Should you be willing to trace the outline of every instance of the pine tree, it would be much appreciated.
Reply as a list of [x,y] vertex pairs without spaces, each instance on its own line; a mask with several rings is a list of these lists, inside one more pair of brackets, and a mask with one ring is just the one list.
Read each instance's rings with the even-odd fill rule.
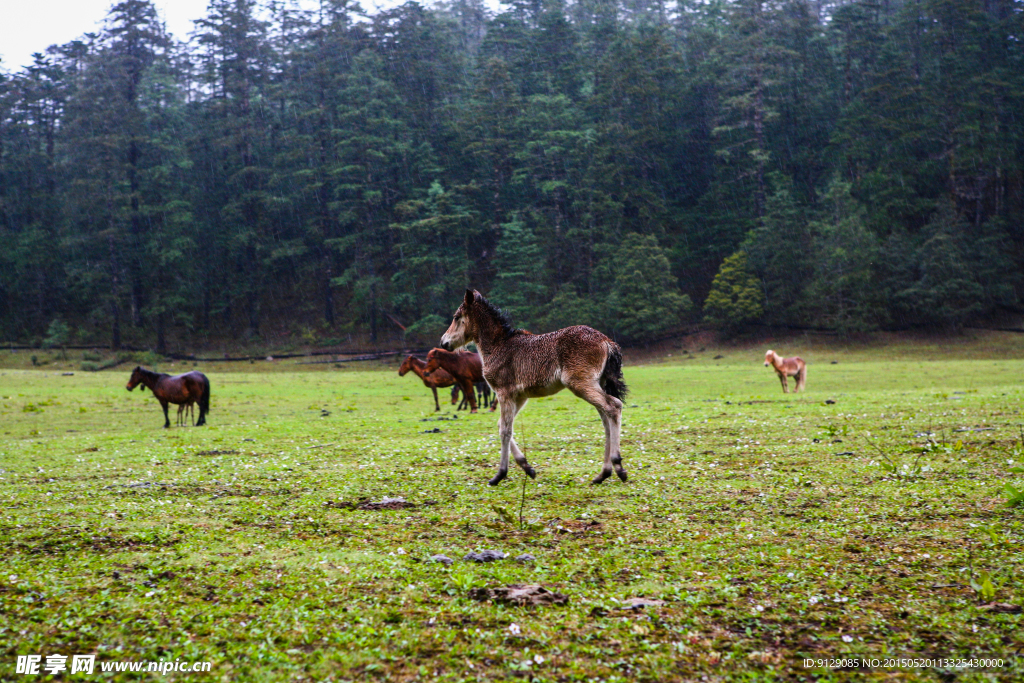
[[765,298],[765,318],[774,323],[797,323],[805,321],[807,299],[804,292],[813,272],[812,243],[806,208],[793,197],[791,184],[781,175],[775,174],[771,178],[779,187],[769,196],[762,226],[752,230],[742,244],[742,250],[747,254],[750,265],[761,281]]
[[812,259],[815,268],[806,292],[810,319],[814,323],[846,334],[874,329],[880,322],[880,311],[885,309],[876,285],[875,265],[878,259],[878,239],[866,226],[866,211],[850,197],[850,184],[835,181],[823,199],[827,214],[820,220],[811,222],[809,227],[813,235]]
[[339,115],[345,104],[342,95],[353,59],[365,41],[364,32],[353,23],[352,14],[359,9],[344,0],[322,0],[315,15],[298,26],[299,38],[289,53],[282,88],[289,102],[290,124],[282,136],[282,154],[278,157],[279,163],[290,171],[290,179],[282,182],[304,224],[302,243],[314,257],[310,266],[315,286],[322,295],[322,313],[325,324],[332,325],[337,321],[333,280],[339,266],[337,255],[329,244],[342,235],[337,209],[337,179],[333,172],[338,166],[337,142],[340,134]]
[[536,238],[531,228],[522,220],[521,216],[517,215],[509,222],[501,225],[501,236],[496,248],[494,262],[497,272],[489,297],[498,305],[508,309],[514,314],[519,324],[528,327],[536,323],[541,304],[546,300],[546,289],[547,272],[543,248]]
[[399,203],[395,210],[399,221],[389,227],[396,233],[392,252],[395,271],[391,278],[391,303],[397,313],[405,319],[415,321],[406,328],[406,336],[428,334],[432,337],[451,313],[451,305],[471,284],[469,275],[470,263],[469,245],[478,230],[474,216],[467,207],[469,203],[458,187],[446,191],[439,182],[431,184],[425,200],[414,199]]
[[766,212],[767,178],[772,157],[767,128],[780,115],[771,95],[782,77],[783,63],[792,56],[787,48],[780,44],[773,30],[778,20],[773,6],[763,0],[740,0],[730,6],[729,20],[733,28],[719,46],[719,58],[724,66],[720,120],[714,132],[719,141],[717,151],[725,178],[743,188],[739,194],[748,196],[752,199],[751,213],[759,221]]
[[114,79],[118,97],[117,108],[110,112],[117,116],[122,139],[116,143],[123,148],[125,173],[127,182],[127,221],[129,230],[126,259],[131,296],[131,316],[133,324],[139,328],[142,324],[146,297],[143,282],[145,264],[143,250],[144,234],[144,220],[140,187],[146,132],[139,100],[144,78],[161,50],[168,48],[169,43],[151,0],[122,0],[111,8],[107,18],[108,26],[105,33],[109,41],[109,61],[105,66],[106,72]]
[[680,323],[683,315],[694,307],[689,297],[681,293],[675,278],[672,274],[669,259],[654,237],[632,233],[626,236],[616,251],[614,267],[616,274],[612,296],[612,317],[607,322],[614,331],[628,341],[645,342],[656,338]]
[[734,333],[745,324],[758,320],[763,312],[763,293],[757,280],[748,265],[746,254],[740,250],[724,260],[711,285],[711,289],[703,307],[705,321],[720,327],[728,333]]
[[197,22],[202,53],[202,74],[210,94],[208,105],[211,128],[203,131],[203,146],[207,148],[219,170],[214,179],[214,190],[203,207],[206,219],[222,239],[219,245],[208,242],[200,246],[203,253],[211,255],[220,250],[226,268],[206,268],[205,290],[223,292],[227,299],[219,302],[229,321],[235,300],[242,303],[245,316],[245,336],[259,335],[262,297],[269,280],[266,262],[273,250],[273,218],[270,210],[273,203],[267,184],[272,153],[269,136],[269,109],[266,97],[272,59],[266,22],[258,19],[255,0],[211,0],[207,17]]
[[24,71],[11,77],[0,76],[0,238],[5,246],[0,252],[0,320],[4,322],[10,339],[26,333],[39,334],[58,311],[66,305],[66,277],[60,262],[66,257],[60,245],[64,199],[59,182],[61,172],[58,146],[64,107],[72,83],[57,50],[37,55]]
[[382,307],[391,297],[387,267],[394,245],[392,232],[385,230],[394,220],[395,205],[412,198],[412,190],[421,173],[432,168],[432,152],[428,145],[414,146],[403,114],[407,107],[394,86],[384,78],[384,64],[376,54],[366,51],[356,57],[341,94],[342,103],[338,111],[339,134],[335,139],[337,164],[331,171],[336,181],[336,205],[342,236],[328,242],[346,262],[345,270],[332,282],[337,286],[349,288],[351,307],[369,327],[371,341],[378,341]]

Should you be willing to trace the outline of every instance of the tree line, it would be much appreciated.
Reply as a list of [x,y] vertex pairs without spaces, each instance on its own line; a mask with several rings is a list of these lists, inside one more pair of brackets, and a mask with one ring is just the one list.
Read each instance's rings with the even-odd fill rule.
[[0,327],[7,340],[37,340],[59,332],[75,341],[154,346],[287,332],[310,339],[436,337],[467,286],[480,289],[534,332],[588,322],[629,343],[650,340],[697,321],[735,332],[752,323],[818,326],[846,333],[918,325],[960,326],[976,317],[1020,308],[1024,246],[1024,7],[1015,0],[892,0],[841,2],[794,0],[513,0],[494,13],[480,0],[453,0],[426,7],[413,2],[371,15],[349,0],[321,0],[313,10],[275,1],[213,0],[189,37],[169,36],[149,0],[114,3],[102,30],[36,54],[28,67],[0,72]]

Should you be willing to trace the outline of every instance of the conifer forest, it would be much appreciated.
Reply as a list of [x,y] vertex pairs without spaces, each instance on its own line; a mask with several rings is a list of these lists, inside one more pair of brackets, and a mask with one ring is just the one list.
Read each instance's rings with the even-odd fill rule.
[[796,0],[514,0],[495,9],[479,0],[404,5],[372,12],[345,0],[322,0],[317,4],[214,0],[188,36],[169,35],[149,0],[113,3],[102,29],[64,45],[42,46],[28,67],[0,64],[0,338],[35,344],[57,335],[70,342],[165,349],[217,339],[260,339],[276,333],[379,344],[412,337],[436,341],[467,287],[478,289],[535,333],[585,322],[627,344],[644,343],[696,323],[735,332],[751,324],[803,326],[849,333],[929,327],[953,329],[1022,309],[1024,250],[1024,5],[1018,0],[890,0],[839,2]]

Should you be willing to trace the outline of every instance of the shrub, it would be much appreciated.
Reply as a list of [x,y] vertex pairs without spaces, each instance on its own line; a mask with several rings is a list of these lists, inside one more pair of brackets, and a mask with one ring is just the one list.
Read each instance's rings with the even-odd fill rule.
[[70,327],[62,320],[58,318],[52,321],[48,327],[46,335],[43,341],[44,348],[51,348],[62,347],[67,344],[70,334]]

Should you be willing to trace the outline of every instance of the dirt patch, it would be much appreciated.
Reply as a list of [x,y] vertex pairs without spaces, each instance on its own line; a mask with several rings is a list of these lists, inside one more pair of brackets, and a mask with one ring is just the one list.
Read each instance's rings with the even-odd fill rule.
[[601,522],[594,520],[562,520],[557,518],[551,521],[548,525],[552,529],[553,533],[560,534],[571,534],[580,535],[588,533],[601,533],[603,529]]
[[436,505],[437,501],[429,500],[419,504],[409,502],[401,497],[390,498],[385,496],[381,501],[371,501],[367,498],[361,498],[358,502],[344,501],[325,501],[324,507],[339,509],[375,511],[378,510],[395,510],[408,509]]
[[478,588],[469,590],[469,597],[475,600],[483,602],[488,600],[504,604],[511,604],[520,606],[533,605],[564,605],[569,603],[568,597],[563,594],[550,591],[541,586],[533,585],[514,584],[505,587],[493,588]]

